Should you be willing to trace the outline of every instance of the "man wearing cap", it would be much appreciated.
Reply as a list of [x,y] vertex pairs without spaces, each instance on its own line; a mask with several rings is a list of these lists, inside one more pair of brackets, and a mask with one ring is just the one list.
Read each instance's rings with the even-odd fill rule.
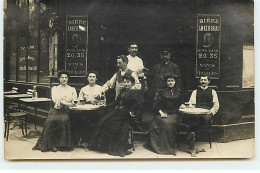
[[155,93],[158,89],[163,89],[165,86],[165,84],[163,76],[167,75],[168,74],[175,75],[176,77],[176,87],[178,92],[181,92],[181,87],[182,83],[181,78],[181,74],[178,65],[170,61],[171,55],[169,49],[162,49],[161,53],[160,51],[160,57],[161,61],[158,65],[157,63],[152,70],[151,75],[152,82],[151,85],[150,95],[153,99],[153,97]]
[[135,81],[135,83],[132,87],[132,89],[139,90],[141,90],[141,85],[138,79],[136,72],[134,72],[127,67],[128,62],[128,58],[124,55],[121,55],[117,57],[117,66],[119,67],[119,71],[114,74],[112,78],[103,85],[103,90],[106,91],[112,88],[115,88],[116,95],[115,96],[115,100],[117,97],[124,85],[122,78],[125,75],[129,75],[133,77]]

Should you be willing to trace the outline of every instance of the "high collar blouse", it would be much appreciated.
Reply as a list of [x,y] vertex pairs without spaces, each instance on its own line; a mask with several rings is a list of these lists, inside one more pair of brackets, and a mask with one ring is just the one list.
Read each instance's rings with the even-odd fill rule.
[[55,105],[54,106],[55,109],[61,109],[62,106],[60,102],[63,100],[64,101],[68,103],[70,103],[74,102],[72,101],[77,99],[77,95],[76,90],[75,88],[68,85],[63,86],[63,85],[60,84],[60,85],[52,87],[51,92],[52,97],[52,101],[53,101]]
[[161,110],[165,112],[177,112],[182,102],[182,97],[176,88],[171,88],[167,87],[167,88],[159,90],[157,92],[155,95],[153,105],[153,109],[156,111]]

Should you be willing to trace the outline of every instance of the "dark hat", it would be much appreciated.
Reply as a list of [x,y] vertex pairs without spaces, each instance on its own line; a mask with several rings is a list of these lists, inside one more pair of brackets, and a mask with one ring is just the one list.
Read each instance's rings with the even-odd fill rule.
[[170,53],[170,49],[168,48],[162,48],[160,52],[161,55],[165,55]]

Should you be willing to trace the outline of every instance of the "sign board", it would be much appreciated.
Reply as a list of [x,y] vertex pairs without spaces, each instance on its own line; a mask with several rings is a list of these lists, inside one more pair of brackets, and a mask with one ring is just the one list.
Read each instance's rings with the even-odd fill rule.
[[87,55],[88,25],[88,20],[87,16],[67,16],[66,23],[66,46],[65,65],[65,69],[69,71],[73,75],[81,76],[85,76],[86,72],[87,62]]
[[220,73],[220,55],[221,33],[221,19],[220,15],[216,14],[198,14],[197,17],[197,29],[196,50],[196,77],[198,78],[203,75],[209,76],[212,79],[219,79]]

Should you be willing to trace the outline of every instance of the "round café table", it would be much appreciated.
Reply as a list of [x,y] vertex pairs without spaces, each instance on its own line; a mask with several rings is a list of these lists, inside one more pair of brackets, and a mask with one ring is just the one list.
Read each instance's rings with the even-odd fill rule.
[[103,106],[89,104],[86,104],[82,105],[77,105],[73,107],[68,108],[71,110],[84,111],[92,110],[96,110],[102,107]]
[[4,95],[8,95],[17,94],[19,93],[16,91],[15,91],[11,90],[13,91],[4,91]]
[[[183,109],[179,109],[179,112],[187,118],[191,117],[192,118],[194,116],[198,116],[209,115],[210,113],[211,112],[207,109],[201,108],[189,108],[187,107]],[[191,154],[192,157],[196,157],[196,153],[197,154],[200,152],[205,152],[205,149],[199,149],[195,147],[193,148],[192,148],[188,150],[182,150],[184,151],[190,154]],[[193,132],[194,134],[196,133],[194,132]]]
[[[91,132],[91,120],[88,119],[93,115],[93,112],[102,108],[106,107],[104,106],[89,104],[85,104],[83,105],[78,105],[69,108],[69,109],[74,112],[71,115],[73,116],[70,118],[74,119],[73,121],[76,126],[74,127],[73,125],[73,130],[74,141],[76,144],[76,146],[74,147],[84,148],[86,152],[86,150],[88,137],[86,137],[87,135],[85,134],[86,132],[90,134]],[[78,123],[75,123],[76,122]]]

